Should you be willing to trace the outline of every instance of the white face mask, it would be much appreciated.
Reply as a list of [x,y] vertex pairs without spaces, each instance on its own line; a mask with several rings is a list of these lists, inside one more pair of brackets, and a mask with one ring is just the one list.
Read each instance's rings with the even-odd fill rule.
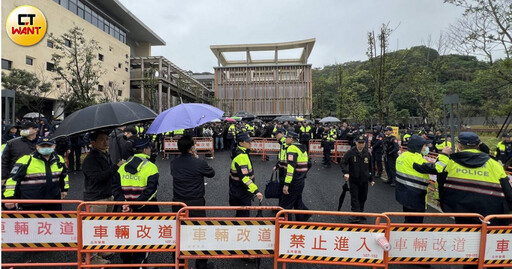
[[429,147],[426,147],[424,151],[422,151],[422,155],[425,156],[429,154]]
[[21,130],[20,133],[21,136],[26,137],[31,135],[31,133],[29,129],[23,129],[25,130]]

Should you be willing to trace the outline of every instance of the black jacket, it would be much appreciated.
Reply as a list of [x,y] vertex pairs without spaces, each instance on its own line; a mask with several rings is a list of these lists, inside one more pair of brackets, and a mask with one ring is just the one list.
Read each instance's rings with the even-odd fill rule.
[[385,138],[383,134],[379,132],[375,133],[374,131],[373,136],[373,137],[371,141],[372,150],[373,152],[382,154],[383,150],[383,146],[384,144]]
[[400,147],[398,143],[398,141],[395,136],[391,135],[391,136],[385,138],[384,141],[384,154],[389,157],[398,157],[398,153],[400,149]]
[[24,137],[20,137],[10,140],[6,145],[2,154],[2,179],[5,180],[9,178],[9,175],[16,161],[22,156],[30,154],[35,151],[36,147],[37,138],[31,141]]
[[112,187],[113,177],[119,168],[116,164],[112,164],[109,159],[108,155],[98,150],[93,148],[85,159],[82,165],[83,172],[85,177],[84,182],[84,201],[93,201],[107,198],[112,196]]
[[194,200],[204,198],[205,194],[204,177],[211,178],[215,176],[215,172],[213,168],[209,166],[205,160],[195,158],[192,154],[183,154],[171,161],[171,174],[173,178],[173,193],[174,199],[183,200]]
[[369,182],[373,181],[372,172],[372,164],[371,155],[366,147],[365,147],[360,153],[354,145],[345,155],[342,160],[341,165],[342,170],[343,174],[349,174],[350,176],[349,181],[358,182],[364,182],[369,181]]

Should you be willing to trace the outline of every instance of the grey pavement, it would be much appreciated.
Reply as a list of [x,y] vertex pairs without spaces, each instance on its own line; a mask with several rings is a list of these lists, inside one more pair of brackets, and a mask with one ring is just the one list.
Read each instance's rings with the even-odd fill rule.
[[[303,195],[305,204],[312,210],[320,210],[333,211],[337,209],[337,205],[343,182],[340,166],[334,165],[330,168],[322,168],[321,159],[317,159],[309,173]],[[229,151],[215,153],[215,159],[206,161],[216,170],[216,176],[211,179],[206,179],[206,202],[208,206],[228,206],[228,178],[231,160]],[[377,213],[386,212],[401,212],[403,207],[394,200],[394,188],[377,179],[375,186],[370,188],[364,211]],[[73,252],[49,253],[44,252],[30,253],[8,253],[2,252],[2,262],[37,262],[76,261],[76,256]],[[160,173],[160,184],[158,190],[158,201],[172,201],[172,179],[170,175],[170,163],[172,156],[167,161],[159,157],[157,163]],[[260,156],[251,156],[254,167],[256,180],[255,181],[262,192],[265,187],[265,182],[270,178],[277,156],[271,156],[269,161],[263,161]],[[81,199],[83,190],[83,175],[80,171],[70,175],[70,189],[67,199]],[[223,259],[210,261],[218,268],[257,268],[256,263],[247,263],[239,259]],[[313,216],[309,221],[322,222],[346,222],[349,217],[331,216]],[[299,269],[306,268],[352,268],[345,266],[308,265],[304,264],[288,264],[287,268]],[[169,262],[170,254],[151,254],[149,259],[150,263]],[[208,211],[208,216],[234,216],[235,211]],[[273,259],[262,259],[260,268],[273,268]],[[350,211],[350,197],[348,193],[341,211]],[[277,198],[262,201],[264,206],[277,206]],[[399,266],[390,266],[390,268],[422,268],[411,265],[401,265]],[[432,266],[432,268],[462,268],[462,266]],[[121,262],[117,255],[111,260],[117,263]],[[170,208],[161,208],[162,211],[170,211]],[[266,212],[264,216],[270,216],[270,212]],[[427,218],[424,222],[434,222]],[[400,218],[392,221],[401,222]],[[428,208],[432,213],[437,211]],[[451,219],[445,222],[452,223]],[[255,201],[252,205],[258,205]],[[256,212],[252,212],[254,217]]]

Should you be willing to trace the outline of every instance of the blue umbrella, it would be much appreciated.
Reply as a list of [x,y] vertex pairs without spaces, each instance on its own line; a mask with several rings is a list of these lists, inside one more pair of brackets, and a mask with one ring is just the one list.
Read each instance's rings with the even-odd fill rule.
[[191,103],[187,103],[178,105],[167,110],[158,115],[149,128],[148,127],[147,133],[152,134],[156,134],[183,129],[193,128],[216,119],[221,118],[224,113],[222,110],[207,104]]

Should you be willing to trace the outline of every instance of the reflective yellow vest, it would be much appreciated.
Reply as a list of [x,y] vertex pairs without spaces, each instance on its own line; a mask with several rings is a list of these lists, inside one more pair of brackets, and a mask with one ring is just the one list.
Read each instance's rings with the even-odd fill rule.
[[288,146],[286,143],[286,137],[283,136],[279,141],[278,141],[281,147],[280,148],[278,164],[279,169],[280,168],[287,168],[287,160],[286,151],[288,147]]
[[247,149],[238,145],[237,151],[237,155],[233,159],[231,164],[230,177],[229,175],[230,181],[241,182],[245,185],[247,189],[250,193],[255,194],[258,192],[258,188],[254,181],[255,177],[253,167],[248,154],[246,153]]
[[285,179],[285,184],[288,185],[294,182],[303,181],[305,178],[308,171],[308,164],[309,160],[307,150],[301,151],[302,144],[293,144],[289,145],[286,151],[287,157],[287,171]]
[[337,138],[337,130],[333,128],[331,128],[327,136],[327,141],[329,141],[334,142]]
[[449,141],[447,140],[443,142],[435,145],[435,146],[438,151],[442,151],[445,147],[450,147],[450,148],[452,147],[452,143]]
[[[149,156],[142,153],[138,153],[133,156],[125,163],[119,167],[118,172],[120,179],[121,187],[123,191],[124,196],[127,201],[136,201],[143,192],[147,188],[148,179],[152,176],[158,175],[158,167],[149,160]],[[137,173],[133,174],[129,173],[125,170],[126,165],[135,159],[136,157],[142,160],[137,169]],[[148,201],[152,199],[156,196],[157,190],[149,197]]]
[[4,192],[4,197],[8,198],[23,199],[60,199],[60,192],[67,192],[69,188],[69,179],[66,173],[66,168],[64,159],[59,155],[54,154],[49,162],[51,163],[50,168],[51,178],[51,182],[48,182],[46,167],[46,161],[32,155],[25,155],[17,160],[11,172],[11,177],[6,182],[6,189]]

